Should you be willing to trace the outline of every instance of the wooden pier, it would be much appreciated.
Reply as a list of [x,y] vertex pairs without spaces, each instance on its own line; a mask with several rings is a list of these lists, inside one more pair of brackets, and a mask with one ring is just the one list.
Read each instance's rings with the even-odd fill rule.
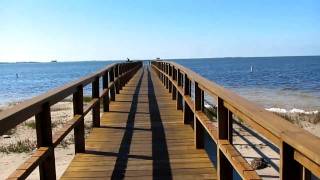
[[[25,179],[39,165],[40,179],[56,179],[54,148],[60,143],[67,134],[74,130],[75,144],[75,156],[69,166],[63,174],[61,179],[227,179],[233,179],[233,172],[237,173],[242,179],[262,179],[233,145],[233,121],[237,118],[243,121],[277,147],[280,151],[280,164],[279,169],[280,179],[310,179],[314,177],[320,177],[320,139],[250,102],[228,90],[221,87],[180,65],[172,62],[158,61],[153,61],[145,65],[141,62],[120,63],[111,65],[100,71],[76,81],[20,104],[11,109],[0,113],[0,135],[33,116],[36,116],[36,124],[38,148],[29,159],[20,166],[8,179]],[[67,126],[52,135],[50,107],[70,95],[73,95],[74,118],[68,121]],[[217,103],[216,127],[204,111],[204,93],[215,98]],[[215,162],[211,161],[205,149],[205,135],[216,145]],[[92,110],[93,129],[86,139],[84,133],[84,117]],[[87,106],[83,106],[83,87],[92,84],[92,100]]]

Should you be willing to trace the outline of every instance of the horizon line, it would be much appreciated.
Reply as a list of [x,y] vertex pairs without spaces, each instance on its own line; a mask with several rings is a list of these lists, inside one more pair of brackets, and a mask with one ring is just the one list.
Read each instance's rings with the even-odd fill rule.
[[[183,60],[202,59],[212,59],[231,58],[263,58],[282,57],[316,57],[320,56],[320,54],[318,55],[285,55],[265,56],[227,56],[207,57],[193,57],[189,58],[185,57],[173,58],[160,58],[160,60]],[[0,63],[49,63],[53,61],[62,62],[81,62],[98,61],[96,62],[102,61],[100,62],[107,61],[128,61],[125,59],[90,59],[84,60],[79,59],[75,60],[64,60],[52,59],[50,60],[43,60],[45,61],[39,60],[31,60],[11,61],[4,61],[0,60]],[[153,60],[157,58],[150,58],[144,59],[146,58],[141,59],[139,58],[130,59],[130,60],[133,61],[141,60],[142,61]]]

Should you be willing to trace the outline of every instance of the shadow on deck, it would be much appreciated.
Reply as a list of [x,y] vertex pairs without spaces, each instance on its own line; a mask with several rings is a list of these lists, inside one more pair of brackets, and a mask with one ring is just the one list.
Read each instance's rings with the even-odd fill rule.
[[193,131],[191,127],[183,123],[181,111],[177,111],[175,101],[171,100],[171,96],[152,72],[147,68],[142,68],[119,93],[116,98],[110,105],[110,111],[103,113],[101,120],[101,126],[98,128],[94,128],[86,140],[86,152],[77,154],[61,179],[93,178],[102,179],[110,178],[115,179],[203,179],[216,179],[216,171],[214,167],[203,149],[198,150],[194,148]]

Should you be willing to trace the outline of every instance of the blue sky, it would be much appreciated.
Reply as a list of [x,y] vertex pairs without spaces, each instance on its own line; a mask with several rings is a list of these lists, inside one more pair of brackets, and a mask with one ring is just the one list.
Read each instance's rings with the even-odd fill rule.
[[60,0],[50,1],[43,0],[39,1],[17,0],[0,0],[0,61],[46,61],[57,59],[62,61],[85,60],[115,60],[129,57],[133,59],[146,59],[158,57],[165,58],[229,57],[242,56],[271,56],[294,55],[320,55],[320,0],[158,0],[108,0]]

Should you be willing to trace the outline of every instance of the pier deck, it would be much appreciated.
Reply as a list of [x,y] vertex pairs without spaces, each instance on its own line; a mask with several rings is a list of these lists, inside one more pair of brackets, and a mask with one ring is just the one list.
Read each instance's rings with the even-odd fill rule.
[[[278,178],[282,180],[290,180],[294,179],[305,180],[320,178],[320,138],[313,135],[278,116],[203,77],[189,69],[174,62],[158,60],[147,63],[141,61],[110,64],[101,70],[70,83],[28,100],[0,113],[0,135],[35,116],[37,142],[37,149],[7,179],[26,179],[38,166],[40,180],[53,180],[57,179],[55,156],[54,150],[69,133],[74,132],[74,140],[75,156],[61,179],[202,179],[234,179],[259,180],[263,178]],[[235,130],[234,125],[240,122],[245,123],[253,136],[263,138],[266,146],[272,147],[276,151],[279,162],[275,163],[276,176],[255,169],[248,161],[248,157],[237,149],[238,142],[234,141]],[[53,132],[51,117],[51,106],[72,95],[73,107],[73,117],[65,122],[65,126]],[[91,111],[93,127],[89,135],[85,138],[85,128],[84,119]],[[84,103],[84,89],[90,85],[92,93],[89,103]],[[205,107],[206,98],[213,98],[213,106]],[[260,152],[260,157],[269,158]]]
[[120,92],[121,93],[116,95],[116,99],[110,103],[110,112],[104,112],[101,118],[101,126],[93,129],[89,136],[86,139],[86,152],[76,154],[72,162],[61,179],[95,178],[100,179],[119,179],[123,178],[128,179],[216,179],[216,171],[204,149],[195,149],[194,144],[192,126],[183,124],[183,116],[182,111],[176,110],[176,105],[175,101],[171,99],[171,95],[163,86],[152,70],[148,68],[142,68],[135,75]]

